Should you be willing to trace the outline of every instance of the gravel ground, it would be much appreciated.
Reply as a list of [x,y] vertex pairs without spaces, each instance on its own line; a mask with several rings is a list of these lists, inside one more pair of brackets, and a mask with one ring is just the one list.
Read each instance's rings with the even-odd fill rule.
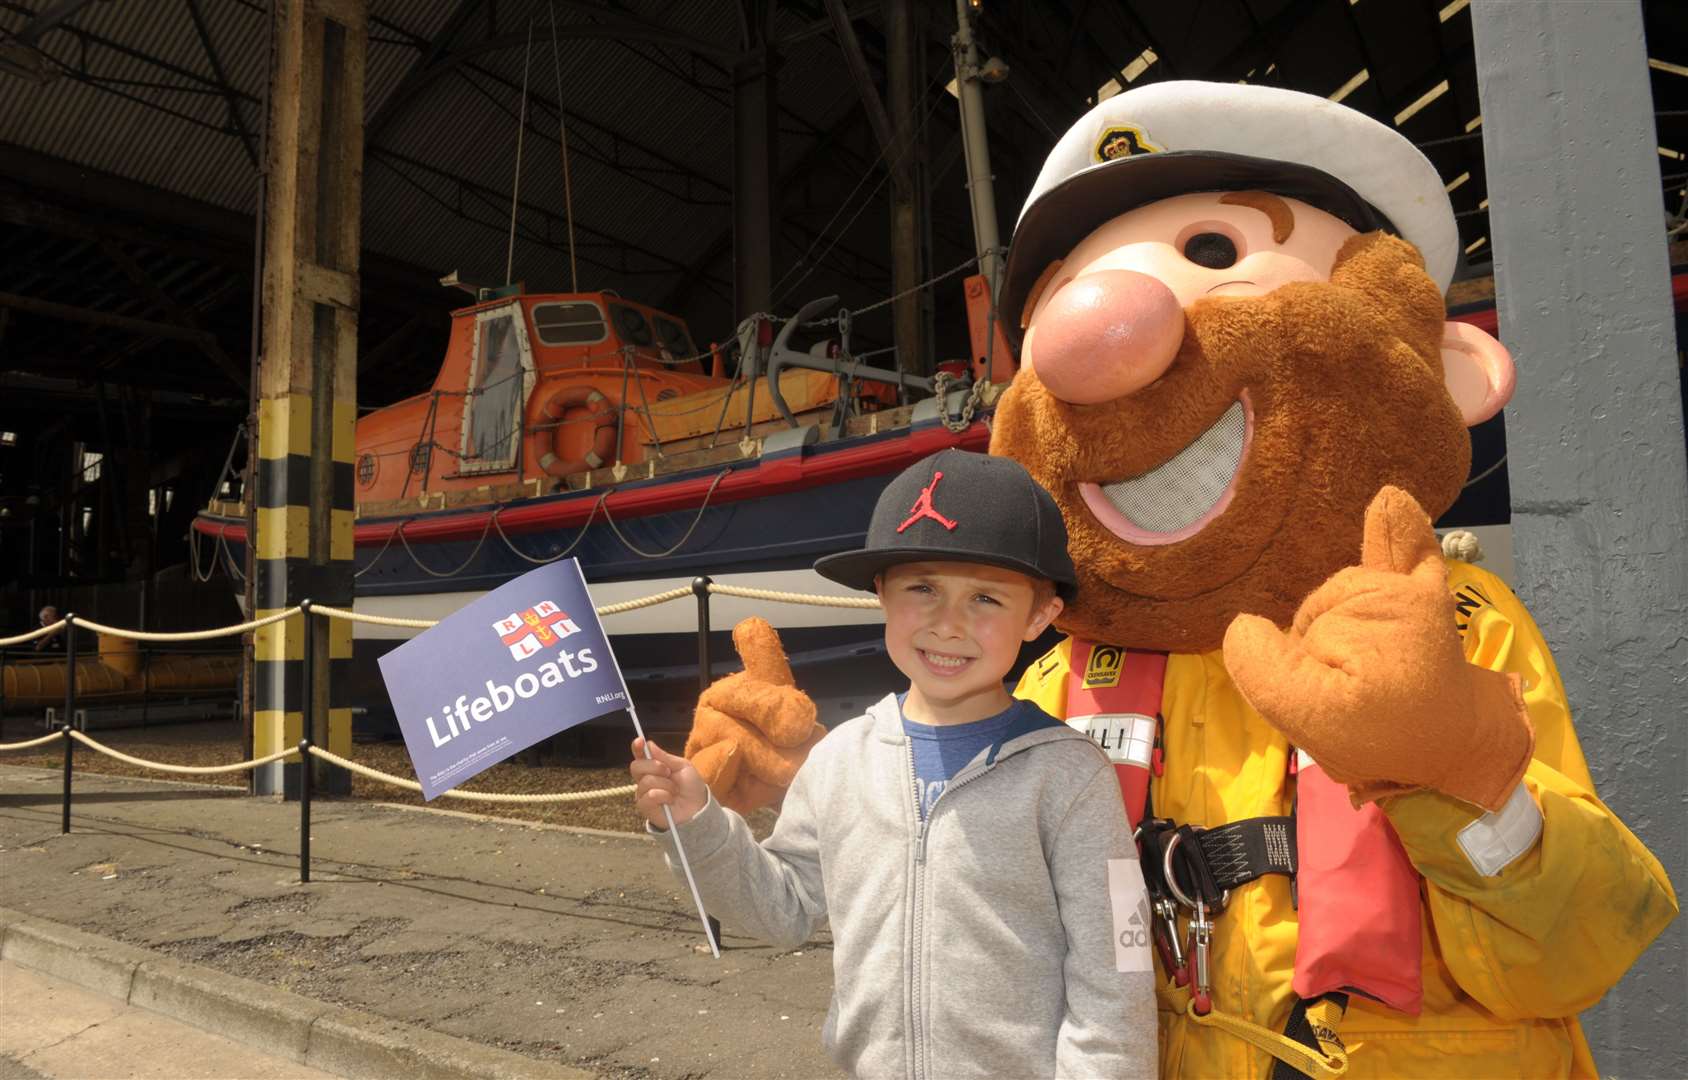
[[[91,738],[132,756],[173,764],[201,766],[233,762],[244,758],[239,724],[229,721],[204,722],[95,731]],[[461,786],[466,790],[503,793],[538,794],[594,790],[624,786],[631,781],[624,764],[586,764],[573,762],[549,748],[536,754],[530,750],[492,767]],[[491,804],[440,797],[429,805],[491,816],[627,832],[642,831],[643,821],[634,811],[630,794],[580,802],[552,804]],[[416,777],[402,741],[356,742],[351,756],[357,763],[408,779]],[[120,776],[160,778],[170,775],[127,764],[78,745],[73,769]],[[422,795],[353,774],[351,798],[423,805]],[[61,768],[64,752],[57,743],[4,755],[5,764]],[[245,789],[248,772],[174,778]],[[24,741],[41,733],[13,716],[6,725],[3,742]],[[757,835],[766,835],[776,817],[772,811],[758,811],[749,821]]]

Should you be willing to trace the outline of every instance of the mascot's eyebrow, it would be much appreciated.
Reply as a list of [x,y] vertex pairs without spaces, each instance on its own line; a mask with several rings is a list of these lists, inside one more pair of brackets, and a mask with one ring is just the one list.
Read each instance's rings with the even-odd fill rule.
[[1258,210],[1265,214],[1271,222],[1274,243],[1281,244],[1291,236],[1294,226],[1294,212],[1281,197],[1262,191],[1239,191],[1227,193],[1221,197],[1220,203],[1243,206]]

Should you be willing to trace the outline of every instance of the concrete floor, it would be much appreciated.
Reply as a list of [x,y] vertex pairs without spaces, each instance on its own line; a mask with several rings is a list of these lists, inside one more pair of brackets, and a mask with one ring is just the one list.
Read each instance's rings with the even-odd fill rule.
[[0,1080],[219,1080],[233,1076],[253,1080],[333,1080],[332,1074],[306,1067],[9,962],[0,962]]
[[818,1038],[832,987],[829,936],[790,952],[758,945],[726,928],[723,959],[710,958],[688,898],[667,873],[649,839],[350,802],[317,803],[312,827],[313,882],[298,885],[298,805],[200,787],[79,774],[70,835],[59,834],[59,777],[50,771],[0,766],[0,905],[303,994],[614,1078],[729,1077],[752,1080],[838,1076]]

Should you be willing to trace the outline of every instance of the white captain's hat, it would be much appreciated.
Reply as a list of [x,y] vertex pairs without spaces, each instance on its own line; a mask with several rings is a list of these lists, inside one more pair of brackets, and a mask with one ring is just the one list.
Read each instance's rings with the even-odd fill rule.
[[1444,292],[1451,280],[1458,249],[1458,231],[1442,180],[1431,162],[1399,132],[1353,109],[1317,96],[1274,87],[1198,81],[1164,81],[1129,90],[1102,101],[1076,122],[1050,152],[1021,213],[1012,241],[998,305],[1009,328],[1016,330],[1026,295],[1044,268],[1096,228],[1122,213],[1160,199],[1191,192],[1259,189],[1294,198],[1327,211],[1362,232],[1381,229],[1401,236],[1419,248],[1429,274]]

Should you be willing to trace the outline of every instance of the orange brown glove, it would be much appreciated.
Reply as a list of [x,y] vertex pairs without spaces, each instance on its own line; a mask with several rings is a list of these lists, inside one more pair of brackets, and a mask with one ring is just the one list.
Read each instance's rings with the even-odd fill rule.
[[684,753],[708,784],[719,803],[741,813],[778,803],[810,750],[827,732],[816,720],[815,704],[796,687],[776,631],[764,619],[754,618],[741,621],[733,630],[733,640],[746,669],[716,681],[701,695]]
[[1407,492],[1384,486],[1367,509],[1361,564],[1338,572],[1302,603],[1287,634],[1262,617],[1239,614],[1228,628],[1223,647],[1226,666],[1240,691],[1266,720],[1323,766],[1328,776],[1347,785],[1356,804],[1411,790],[1429,788],[1490,810],[1499,810],[1520,780],[1532,755],[1533,735],[1516,677],[1467,663],[1454,622],[1454,606],[1439,545],[1423,510]]

